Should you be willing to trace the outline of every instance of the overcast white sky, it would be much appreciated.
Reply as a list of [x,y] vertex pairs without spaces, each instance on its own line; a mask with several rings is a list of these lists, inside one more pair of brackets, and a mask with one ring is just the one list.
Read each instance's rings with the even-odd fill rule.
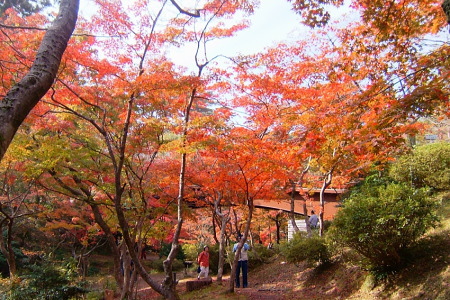
[[[240,54],[251,54],[259,52],[268,47],[273,46],[294,36],[297,36],[301,30],[305,28],[300,24],[300,16],[296,14],[291,10],[292,4],[285,0],[261,0],[260,6],[255,11],[254,15],[250,16],[251,27],[241,31],[234,37],[215,41],[208,44],[208,59],[217,55],[234,56]],[[181,49],[177,49],[170,54],[176,63],[192,68],[195,66],[193,58],[195,49],[192,47],[185,47]],[[80,11],[80,16],[88,16],[92,14],[93,1],[89,0],[81,0]],[[179,0],[180,5],[186,4],[190,1]]]
[[297,34],[303,27],[300,22],[300,16],[296,14],[291,10],[292,4],[285,0],[262,0],[260,6],[250,18],[251,24],[250,28],[238,33],[236,37],[224,40],[224,43],[231,43],[233,46],[231,51],[243,54],[249,54],[258,52],[269,46],[273,46]]
[[[208,58],[210,59],[217,55],[222,55],[231,57],[241,54],[253,54],[284,41],[297,36],[305,28],[300,22],[300,16],[296,14],[291,10],[292,4],[285,0],[261,0],[261,4],[249,18],[251,24],[249,28],[239,32],[233,37],[215,41],[208,44]],[[194,63],[193,59],[195,49],[184,48],[182,51],[173,51],[173,59],[179,64],[192,67]]]

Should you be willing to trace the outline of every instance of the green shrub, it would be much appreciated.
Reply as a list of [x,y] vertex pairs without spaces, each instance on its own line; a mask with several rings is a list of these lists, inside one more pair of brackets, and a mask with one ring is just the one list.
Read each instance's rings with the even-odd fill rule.
[[413,189],[409,185],[401,183],[390,183],[385,180],[370,177],[345,200],[343,208],[337,214],[329,231],[328,236],[337,244],[350,247],[366,258],[370,269],[383,272],[398,269],[404,261],[405,250],[410,246],[431,227],[436,225],[438,220],[436,213],[438,203],[430,198],[425,189]]
[[[151,268],[156,271],[159,272],[164,272],[164,265],[163,263],[166,258],[164,257],[162,257],[151,262]],[[180,271],[184,269],[184,262],[178,259],[175,259],[172,263],[172,271]]]
[[186,260],[193,261],[195,262],[197,258],[198,252],[198,246],[194,244],[183,244],[182,247],[184,254],[185,252]]
[[102,291],[91,291],[85,295],[85,299],[90,300],[100,300],[104,299],[104,292]]
[[249,264],[253,267],[255,267],[263,264],[268,262],[268,261],[275,253],[276,252],[272,249],[267,249],[267,247],[261,244],[254,244],[254,245],[251,250],[251,251],[248,252],[249,260]]
[[87,274],[89,276],[93,276],[99,274],[101,270],[98,266],[94,265],[90,265],[88,269]]
[[79,286],[72,283],[76,270],[69,269],[70,265],[69,263],[62,267],[57,267],[54,263],[46,262],[41,265],[32,265],[27,267],[28,271],[12,284],[8,294],[2,295],[2,299],[41,299],[50,300],[71,299],[79,295],[87,292],[88,291]]
[[[164,257],[168,257],[172,247],[172,244],[168,243],[163,243],[161,246],[161,251],[160,249],[159,256],[160,258]],[[184,252],[183,247],[179,247],[176,258],[177,259],[184,261],[186,258],[186,256]]]
[[176,258],[173,262],[172,267],[173,271],[179,271],[184,270],[184,261],[177,259]]
[[281,248],[281,253],[285,256],[287,261],[293,263],[297,263],[305,261],[311,265],[317,263],[322,264],[326,264],[330,262],[330,254],[327,247],[326,243],[325,238],[316,235],[309,237],[300,232],[295,234],[293,238]]
[[401,157],[389,168],[389,175],[399,181],[412,183],[417,188],[423,187],[427,186],[437,190],[450,190],[450,143],[446,142],[439,142],[418,146],[409,154]]

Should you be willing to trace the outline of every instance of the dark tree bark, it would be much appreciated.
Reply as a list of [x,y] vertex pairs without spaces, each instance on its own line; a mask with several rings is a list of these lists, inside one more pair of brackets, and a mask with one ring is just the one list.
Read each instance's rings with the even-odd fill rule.
[[[10,278],[15,278],[17,274],[17,267],[16,260],[14,252],[12,245],[12,236],[13,224],[14,218],[4,218],[0,223],[0,232],[2,236],[0,236],[0,248],[1,252],[6,259],[9,269]],[[5,238],[3,237],[3,228],[6,223],[7,233]]]
[[19,127],[30,112],[51,87],[55,78],[64,52],[67,47],[68,42],[74,30],[78,16],[79,0],[61,0],[59,14],[45,34],[37,53],[35,60],[29,71],[22,80],[12,87],[0,103],[0,160],[2,159],[14,136]]
[[112,259],[114,263],[113,274],[114,272],[114,277],[118,286],[120,292],[123,290],[123,285],[124,281],[123,276],[121,272],[120,265],[121,265],[120,258],[121,254],[115,238],[113,233],[108,225],[104,220],[102,216],[99,208],[97,205],[91,204],[90,206],[94,215],[95,219],[97,223],[102,229],[106,235],[107,241],[112,253]]
[[447,17],[448,22],[450,25],[450,0],[444,0],[444,3],[443,1],[442,6],[443,10]]

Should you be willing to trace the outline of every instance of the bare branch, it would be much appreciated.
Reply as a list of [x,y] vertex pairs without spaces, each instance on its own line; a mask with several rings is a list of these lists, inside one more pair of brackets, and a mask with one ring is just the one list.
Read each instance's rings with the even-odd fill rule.
[[181,8],[175,0],[170,0],[173,5],[178,9],[180,13],[185,14],[192,17],[196,17],[196,18],[200,17],[200,10],[198,9],[195,10],[195,13],[192,13],[185,10]]

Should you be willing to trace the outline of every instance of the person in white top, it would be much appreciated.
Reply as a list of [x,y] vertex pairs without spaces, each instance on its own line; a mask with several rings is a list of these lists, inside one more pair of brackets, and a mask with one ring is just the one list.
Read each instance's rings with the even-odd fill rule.
[[[250,250],[250,246],[246,243],[245,242],[241,250],[237,268],[236,269],[235,283],[237,288],[241,287],[240,286],[240,270],[242,269],[243,284],[243,288],[247,288],[248,284],[247,278],[248,270],[248,253],[246,253]],[[238,247],[239,242],[243,239],[243,236],[239,234],[238,238],[238,242],[234,244],[233,248],[233,252],[236,252]]]

